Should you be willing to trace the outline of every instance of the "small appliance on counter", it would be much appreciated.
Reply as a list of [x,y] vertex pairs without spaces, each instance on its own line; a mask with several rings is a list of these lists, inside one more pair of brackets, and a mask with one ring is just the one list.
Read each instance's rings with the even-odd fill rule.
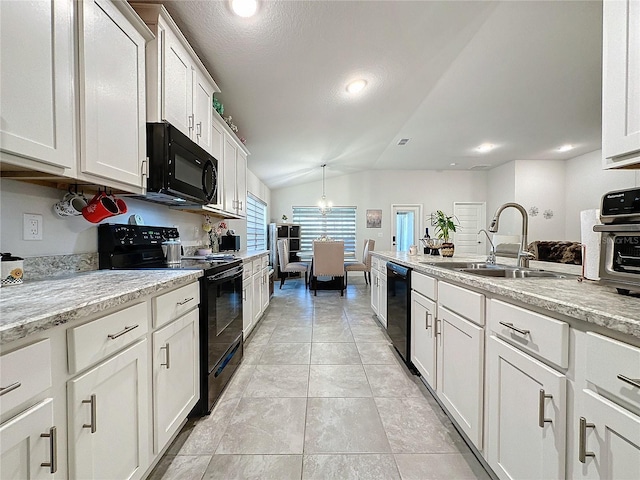
[[602,233],[599,274],[601,284],[615,287],[620,294],[628,294],[633,291],[640,293],[640,188],[634,188],[625,190],[609,192],[603,196],[600,213],[600,220],[603,225],[595,225],[592,230]]
[[224,235],[220,237],[220,251],[240,251],[240,236],[236,235]]
[[1,279],[0,286],[4,287],[5,286],[22,284],[23,282],[24,271],[23,266],[23,258],[14,256],[10,253],[1,253],[0,270],[0,277]]

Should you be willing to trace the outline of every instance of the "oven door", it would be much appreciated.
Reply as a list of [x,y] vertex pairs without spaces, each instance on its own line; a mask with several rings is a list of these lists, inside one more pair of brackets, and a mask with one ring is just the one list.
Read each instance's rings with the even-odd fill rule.
[[[631,290],[635,291],[640,290],[640,230],[640,225],[629,226],[609,225],[594,230],[603,232],[600,265],[600,277],[606,283],[616,287],[624,292]],[[618,231],[612,231],[615,227]]]

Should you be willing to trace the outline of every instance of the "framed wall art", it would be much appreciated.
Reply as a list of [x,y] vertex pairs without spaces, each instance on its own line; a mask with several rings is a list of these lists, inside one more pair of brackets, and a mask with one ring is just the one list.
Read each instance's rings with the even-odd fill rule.
[[382,210],[376,209],[366,209],[366,228],[381,228]]

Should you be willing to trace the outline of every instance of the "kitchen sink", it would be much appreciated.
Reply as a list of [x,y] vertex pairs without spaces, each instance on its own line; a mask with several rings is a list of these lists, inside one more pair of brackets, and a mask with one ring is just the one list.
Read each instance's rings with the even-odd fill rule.
[[572,278],[574,275],[565,274],[547,271],[524,268],[513,266],[497,264],[494,265],[484,262],[419,262],[423,264],[462,272],[474,275],[494,278],[515,279],[540,278],[550,278],[555,279]]

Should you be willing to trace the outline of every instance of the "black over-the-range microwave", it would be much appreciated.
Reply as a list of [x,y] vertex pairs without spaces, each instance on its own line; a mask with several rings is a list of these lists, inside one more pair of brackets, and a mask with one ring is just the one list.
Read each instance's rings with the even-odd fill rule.
[[149,167],[146,200],[173,205],[200,205],[217,203],[217,177],[218,161],[193,141],[172,125],[166,122],[147,124],[147,155],[149,159]]

